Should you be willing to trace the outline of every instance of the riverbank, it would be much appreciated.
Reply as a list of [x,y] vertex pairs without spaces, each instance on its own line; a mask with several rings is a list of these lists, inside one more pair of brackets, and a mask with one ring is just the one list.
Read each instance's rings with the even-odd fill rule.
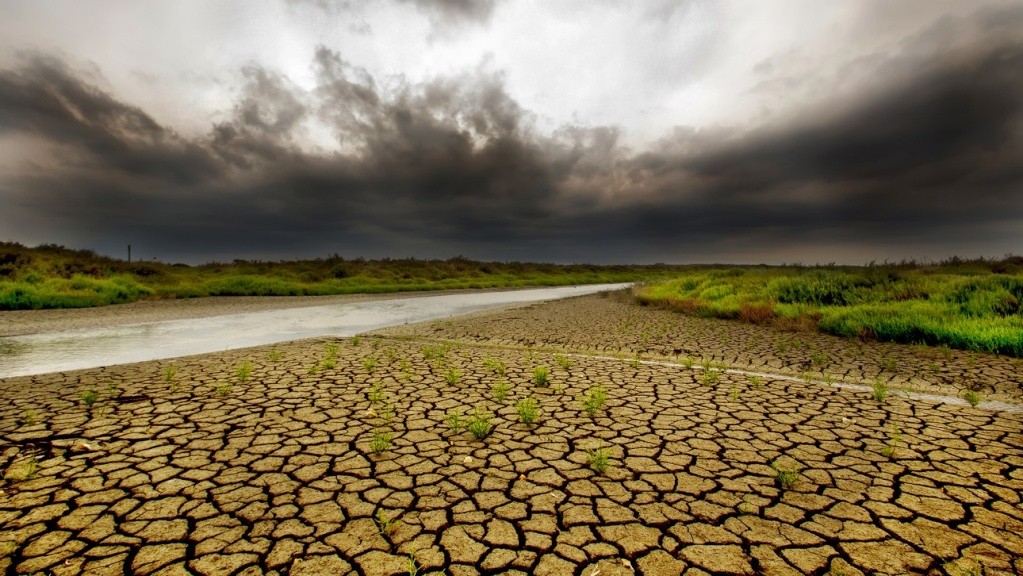
[[[7,476],[0,487],[0,573],[105,574],[407,574],[410,560],[421,574],[606,575],[872,573],[965,573],[1010,574],[1022,572],[1023,414],[909,398],[894,391],[886,397],[786,376],[753,378],[721,366],[739,358],[771,364],[839,349],[841,338],[829,344],[799,333],[766,332],[738,323],[716,324],[607,297],[589,296],[381,331],[356,338],[311,340],[161,361],[0,380],[7,403],[0,407],[0,466]],[[922,350],[870,345],[826,364],[826,372],[860,357],[860,373],[872,366],[911,377],[908,359]],[[995,374],[1002,366],[996,356],[951,356],[942,369]],[[536,422],[524,425],[518,414],[527,398],[535,401]],[[796,337],[808,345],[789,356]]]

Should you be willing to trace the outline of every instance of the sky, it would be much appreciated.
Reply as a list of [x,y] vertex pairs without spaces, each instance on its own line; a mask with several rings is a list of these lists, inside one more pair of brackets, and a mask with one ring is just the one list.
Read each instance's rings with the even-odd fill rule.
[[31,245],[50,242],[124,258],[129,243],[136,258],[193,263],[240,258],[270,260],[329,256],[447,258],[607,263],[851,263],[1023,254],[1023,0],[729,0],[625,1],[599,0],[158,0],[0,0],[0,239]]

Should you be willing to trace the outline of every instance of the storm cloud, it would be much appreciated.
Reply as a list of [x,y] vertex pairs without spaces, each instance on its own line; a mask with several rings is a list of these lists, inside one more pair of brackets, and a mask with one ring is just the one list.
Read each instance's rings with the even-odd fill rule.
[[[459,254],[479,259],[614,262],[843,261],[1020,251],[1023,228],[1023,10],[1013,6],[936,19],[899,39],[898,47],[845,63],[844,73],[862,78],[853,90],[841,85],[804,105],[770,115],[763,121],[731,125],[665,126],[660,137],[638,146],[625,140],[627,127],[569,118],[553,122],[515,98],[506,72],[487,65],[424,78],[374,72],[349,60],[343,51],[321,44],[308,56],[308,76],[301,80],[255,61],[238,67],[230,104],[200,133],[179,130],[118,93],[99,72],[60,52],[22,51],[0,73],[0,143],[18,151],[0,174],[0,235],[12,240],[55,242],[116,253],[128,242],[161,259],[195,261],[328,255],[446,257]],[[416,2],[433,26],[489,26],[497,3]],[[781,55],[762,63],[758,91],[773,95],[786,82],[796,91],[792,62]]]

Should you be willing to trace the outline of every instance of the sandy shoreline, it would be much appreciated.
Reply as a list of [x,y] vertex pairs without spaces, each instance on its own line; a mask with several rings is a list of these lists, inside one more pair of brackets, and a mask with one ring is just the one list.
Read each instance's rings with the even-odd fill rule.
[[[815,357],[809,369],[847,378],[883,379],[898,387],[927,372],[934,387],[955,392],[963,378],[974,378],[990,395],[1012,395],[1019,367],[1010,359],[856,342],[695,318],[633,305],[614,297],[588,296],[382,330],[357,338],[322,338],[166,360],[0,380],[0,472],[0,574],[170,574],[300,576],[327,574],[400,575],[412,557],[420,574],[634,576],[730,574],[1023,573],[1023,415],[889,395],[888,399],[796,378],[750,378],[718,367],[742,362],[794,373]],[[477,410],[494,424],[484,439],[451,427],[451,415],[461,410],[463,421]],[[709,361],[707,369],[638,359],[681,355]],[[535,424],[520,423],[517,402],[534,399],[540,412]],[[593,468],[590,452],[607,448],[610,462],[602,473]],[[583,399],[602,387],[607,400],[589,414]],[[549,385],[536,385],[537,367],[549,368]],[[784,485],[778,470],[795,471]]]

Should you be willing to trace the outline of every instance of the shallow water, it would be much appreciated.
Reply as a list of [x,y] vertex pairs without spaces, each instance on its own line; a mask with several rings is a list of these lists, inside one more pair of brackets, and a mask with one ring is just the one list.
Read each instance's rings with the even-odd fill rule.
[[628,284],[595,285],[411,297],[297,308],[120,326],[100,329],[76,330],[0,338],[0,378],[62,371],[175,357],[323,336],[347,336],[390,326],[444,318],[512,304],[544,301],[625,288]]

